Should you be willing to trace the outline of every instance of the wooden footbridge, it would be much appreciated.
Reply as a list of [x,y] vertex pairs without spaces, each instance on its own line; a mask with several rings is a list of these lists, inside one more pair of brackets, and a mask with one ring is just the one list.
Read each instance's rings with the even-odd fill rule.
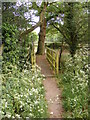
[[59,56],[58,52],[55,51],[47,47],[46,50],[46,54],[44,55],[39,55],[35,56],[35,54],[33,50],[32,52],[31,56],[32,55],[31,59],[32,65],[35,65],[35,62],[41,69],[41,73],[45,76],[45,80],[43,82],[44,87],[46,92],[45,93],[45,97],[48,104],[48,111],[50,115],[50,118],[62,118],[63,112],[64,111],[62,105],[62,90],[59,89],[57,85],[56,78],[55,76],[58,74],[58,68],[59,70],[58,64],[59,60]]
[[[59,52],[52,49],[48,47],[46,47],[46,54],[41,56],[43,57],[43,58],[47,60],[50,65],[49,66],[52,70],[55,76],[55,73],[57,75],[59,71]],[[31,62],[32,66],[36,64],[36,58],[34,48],[31,53]],[[42,62],[43,64],[43,60],[39,60]],[[50,76],[50,75],[49,74],[49,76]]]

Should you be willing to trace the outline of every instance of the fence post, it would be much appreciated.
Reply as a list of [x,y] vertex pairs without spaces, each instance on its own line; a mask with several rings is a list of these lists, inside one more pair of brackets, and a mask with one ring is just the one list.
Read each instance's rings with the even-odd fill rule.
[[47,57],[47,46],[46,48],[46,59]]

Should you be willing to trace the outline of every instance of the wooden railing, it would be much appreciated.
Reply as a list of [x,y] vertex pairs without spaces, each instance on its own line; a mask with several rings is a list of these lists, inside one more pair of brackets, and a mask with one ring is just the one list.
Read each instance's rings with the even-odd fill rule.
[[46,48],[46,57],[49,62],[51,66],[54,71],[55,74],[58,74],[59,70],[59,53],[56,51],[47,47]]

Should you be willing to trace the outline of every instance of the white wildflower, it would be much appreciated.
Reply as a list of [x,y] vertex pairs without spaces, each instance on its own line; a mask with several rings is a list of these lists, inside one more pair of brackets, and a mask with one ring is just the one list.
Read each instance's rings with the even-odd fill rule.
[[53,115],[53,112],[50,112],[51,115]]

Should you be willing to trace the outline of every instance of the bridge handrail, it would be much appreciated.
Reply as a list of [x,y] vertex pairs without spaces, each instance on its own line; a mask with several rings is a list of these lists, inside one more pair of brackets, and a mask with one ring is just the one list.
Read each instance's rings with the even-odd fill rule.
[[49,62],[51,66],[54,71],[54,73],[58,74],[59,70],[59,53],[52,49],[48,47],[46,47],[46,57]]

